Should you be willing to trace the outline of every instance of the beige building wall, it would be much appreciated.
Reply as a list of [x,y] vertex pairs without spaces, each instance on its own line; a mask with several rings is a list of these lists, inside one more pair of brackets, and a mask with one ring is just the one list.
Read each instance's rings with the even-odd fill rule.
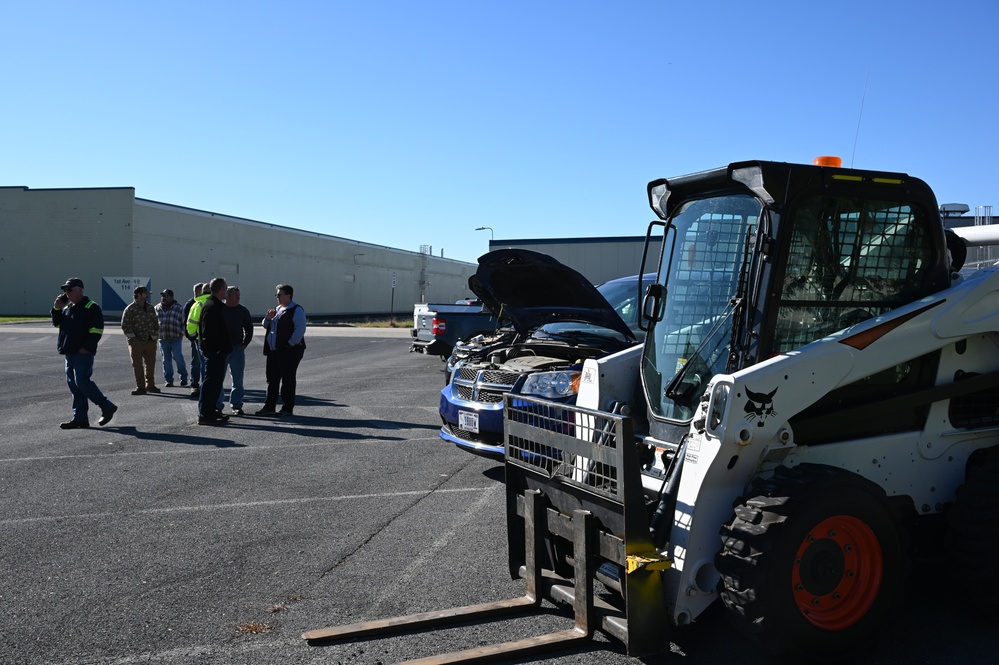
[[[495,240],[490,241],[490,250],[506,248],[517,248],[526,249],[549,255],[584,275],[594,284],[599,284],[609,280],[639,274],[645,240],[644,236],[627,237],[571,238]],[[650,249],[645,268],[647,272],[655,272],[661,241],[654,240]]]
[[476,270],[474,264],[222,215],[139,199],[135,202],[135,247],[155,274],[167,281],[153,284],[156,291],[167,286],[188,296],[194,282],[220,276],[241,289],[241,302],[256,315],[273,305],[274,288],[279,283],[290,283],[295,289],[295,298],[310,316],[395,313],[409,315],[421,296],[440,297],[450,302],[466,295],[468,278]]
[[47,314],[65,279],[74,275],[84,281],[88,295],[100,295],[102,275],[132,275],[132,221],[134,188],[120,188],[29,190],[25,187],[0,187],[0,278],[7,286],[0,294],[0,313],[14,315]]
[[153,293],[170,287],[182,302],[189,299],[193,283],[220,276],[241,288],[242,302],[257,317],[274,304],[274,285],[285,282],[295,287],[295,298],[310,316],[377,315],[393,313],[407,318],[418,301],[449,302],[468,296],[467,281],[477,266],[464,262],[135,198],[134,188],[60,189],[31,190],[25,187],[0,187],[0,277],[9,287],[0,293],[0,314],[19,315],[47,314],[63,280],[72,276],[83,278],[88,296],[101,304],[102,278],[108,276],[150,277]]

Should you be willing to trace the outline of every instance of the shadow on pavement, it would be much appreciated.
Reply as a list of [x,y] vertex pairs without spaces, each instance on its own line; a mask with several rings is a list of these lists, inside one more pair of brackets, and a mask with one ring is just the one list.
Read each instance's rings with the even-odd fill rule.
[[[141,440],[145,440],[192,445],[199,445],[212,446],[220,448],[237,448],[246,446],[231,440],[225,440],[208,436],[199,436],[175,433],[151,432],[142,431],[133,426],[115,427],[112,423],[102,429],[106,431],[112,431]],[[222,428],[204,428],[209,432],[223,432]]]

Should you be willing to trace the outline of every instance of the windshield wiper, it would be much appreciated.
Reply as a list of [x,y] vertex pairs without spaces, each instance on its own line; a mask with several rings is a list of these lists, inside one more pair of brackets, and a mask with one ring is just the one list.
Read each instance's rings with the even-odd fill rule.
[[693,360],[699,357],[709,343],[713,341],[719,331],[722,327],[742,305],[742,299],[732,297],[723,312],[695,350],[665,388],[664,395],[674,400],[685,396],[689,389],[680,389],[688,370],[694,365]]

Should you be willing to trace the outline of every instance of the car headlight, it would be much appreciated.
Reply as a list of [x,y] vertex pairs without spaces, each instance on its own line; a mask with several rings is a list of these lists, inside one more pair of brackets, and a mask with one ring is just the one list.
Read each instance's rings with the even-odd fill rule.
[[581,371],[560,371],[556,372],[541,372],[528,375],[520,391],[522,394],[553,398],[564,397],[577,394],[581,375]]

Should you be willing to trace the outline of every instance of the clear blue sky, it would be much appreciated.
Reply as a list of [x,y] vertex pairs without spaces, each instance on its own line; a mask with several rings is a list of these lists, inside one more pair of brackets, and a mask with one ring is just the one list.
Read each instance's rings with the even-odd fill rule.
[[496,239],[641,235],[652,216],[644,192],[648,180],[712,168],[748,158],[809,163],[816,154],[836,154],[855,167],[902,171],[929,181],[941,203],[999,206],[996,178],[999,1],[993,0],[820,2],[558,1],[447,2],[227,1],[5,1],[1,29],[0,184],[37,188],[134,186],[138,197],[412,250],[430,244],[436,254],[471,261],[487,250],[490,226]]

